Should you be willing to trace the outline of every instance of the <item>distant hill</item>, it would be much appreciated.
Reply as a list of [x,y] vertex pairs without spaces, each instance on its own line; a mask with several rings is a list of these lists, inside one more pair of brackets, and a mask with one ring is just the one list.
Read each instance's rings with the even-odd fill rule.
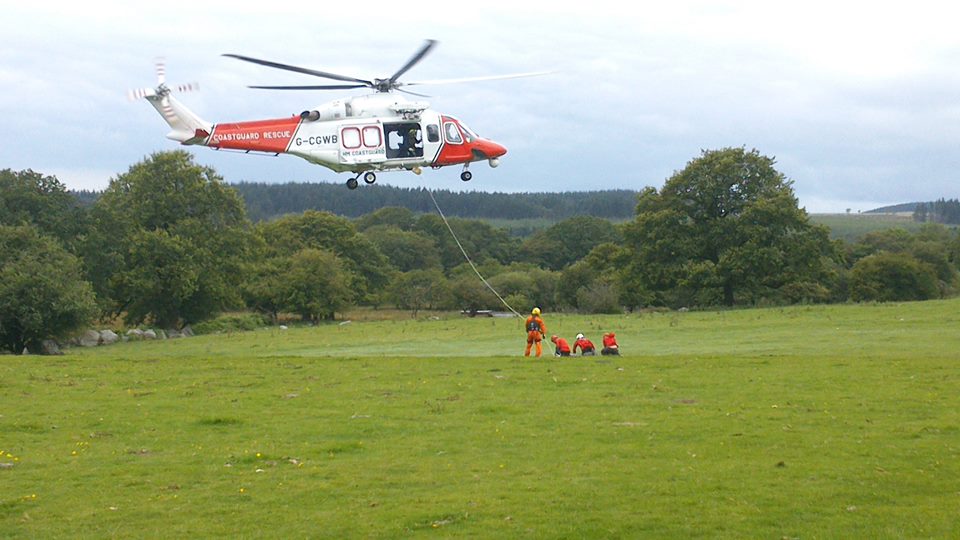
[[912,202],[908,203],[903,203],[874,209],[863,212],[864,213],[891,213],[914,212],[919,204],[923,204],[918,202]]
[[[350,191],[341,183],[295,183],[275,184],[245,183],[231,184],[245,200],[249,218],[255,221],[267,220],[291,213],[299,214],[306,210],[321,210],[348,217],[358,217],[387,206],[404,207],[419,213],[434,213],[435,209],[426,188],[401,188],[375,184]],[[582,192],[544,193],[508,193],[454,192],[447,190],[434,190],[433,194],[444,213],[450,216],[479,219],[522,219],[543,218],[556,221],[579,215],[588,215],[615,220],[629,219],[634,216],[638,192],[630,190],[613,190]]]

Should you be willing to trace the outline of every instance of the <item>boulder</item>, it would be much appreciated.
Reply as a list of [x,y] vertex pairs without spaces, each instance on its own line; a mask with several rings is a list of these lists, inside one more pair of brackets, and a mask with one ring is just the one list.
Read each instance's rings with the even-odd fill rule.
[[150,329],[143,331],[141,335],[143,339],[152,340],[157,339],[157,335],[155,331],[151,329]]
[[93,330],[88,330],[79,337],[79,345],[85,347],[94,347],[100,344],[101,336],[99,331]]
[[181,335],[184,337],[193,337],[195,334],[191,327],[192,326],[186,325],[181,331]]
[[144,333],[142,330],[135,328],[127,331],[125,335],[132,339],[143,339]]
[[119,340],[119,336],[111,330],[107,329],[100,332],[100,338],[101,344],[106,345],[113,344]]
[[54,340],[43,340],[41,344],[41,353],[45,355],[62,355],[64,354],[61,350],[58,343]]

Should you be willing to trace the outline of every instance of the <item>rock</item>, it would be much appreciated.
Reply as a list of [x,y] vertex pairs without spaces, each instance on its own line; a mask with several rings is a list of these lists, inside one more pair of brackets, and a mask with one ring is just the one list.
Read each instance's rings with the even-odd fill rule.
[[100,340],[101,344],[106,345],[113,344],[119,340],[119,336],[111,330],[107,329],[100,332]]
[[289,328],[285,325],[280,325],[279,328],[282,331],[284,331],[288,329]]
[[41,350],[42,354],[47,355],[62,355],[64,354],[61,350],[58,343],[53,340],[43,340],[41,344]]
[[181,330],[181,335],[184,337],[193,337],[195,334],[191,327],[188,325]]
[[147,330],[142,332],[141,336],[142,334],[143,339],[152,340],[157,339],[157,335],[154,330],[150,329]]
[[79,345],[85,347],[94,347],[100,344],[100,340],[101,336],[99,331],[93,330],[88,330],[79,337]]
[[166,340],[168,337],[165,331],[161,329],[162,330],[155,330],[157,339]]
[[175,329],[170,329],[165,332],[167,333],[166,334],[168,339],[177,339],[183,337],[182,333],[179,331]]
[[134,328],[135,329],[131,329],[126,332],[126,336],[127,336],[133,339],[143,339],[144,332],[142,330]]

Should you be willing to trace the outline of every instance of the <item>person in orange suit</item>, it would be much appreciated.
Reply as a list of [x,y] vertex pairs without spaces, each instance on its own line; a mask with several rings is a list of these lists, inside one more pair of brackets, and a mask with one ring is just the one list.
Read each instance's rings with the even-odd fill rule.
[[615,337],[615,333],[612,332],[603,334],[603,348],[601,351],[601,355],[620,355],[619,348]]
[[564,338],[553,335],[550,340],[556,345],[555,352],[555,356],[562,357],[567,357],[571,356],[571,351],[570,347],[568,343]]
[[546,327],[544,321],[540,316],[541,312],[540,308],[534,307],[530,316],[526,319],[525,328],[527,332],[527,343],[524,356],[530,356],[531,349],[535,344],[536,357],[540,357],[542,353],[542,347],[541,343],[546,331]]
[[595,356],[595,347],[593,343],[589,340],[581,333],[576,336],[576,340],[573,346],[573,354],[576,354],[578,347],[581,351],[582,356]]

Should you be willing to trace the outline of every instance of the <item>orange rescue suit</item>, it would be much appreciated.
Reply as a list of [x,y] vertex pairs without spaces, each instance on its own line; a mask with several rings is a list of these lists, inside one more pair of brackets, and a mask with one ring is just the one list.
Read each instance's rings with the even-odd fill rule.
[[535,344],[536,356],[540,357],[542,353],[542,347],[541,342],[546,331],[545,323],[542,318],[536,315],[531,315],[526,320],[525,327],[527,331],[527,343],[525,352],[525,356],[529,356],[532,348]]

